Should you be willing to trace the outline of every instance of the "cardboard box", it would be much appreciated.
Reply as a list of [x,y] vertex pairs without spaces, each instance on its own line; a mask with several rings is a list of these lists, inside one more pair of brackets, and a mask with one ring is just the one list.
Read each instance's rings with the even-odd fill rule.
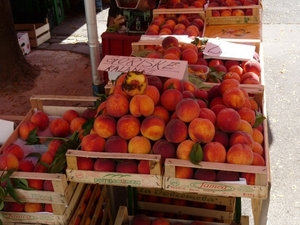
[[29,41],[29,37],[27,32],[23,33],[24,32],[18,32],[17,34],[19,45],[23,53],[23,55],[28,55],[31,50],[30,42]]

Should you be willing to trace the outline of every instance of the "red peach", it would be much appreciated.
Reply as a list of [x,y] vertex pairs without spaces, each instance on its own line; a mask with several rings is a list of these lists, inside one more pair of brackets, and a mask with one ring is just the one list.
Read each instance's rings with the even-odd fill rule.
[[228,171],[223,171],[221,170],[217,172],[217,181],[239,181],[239,174],[238,172]]
[[163,91],[165,91],[169,89],[175,89],[179,91],[180,92],[182,92],[184,89],[184,85],[183,81],[175,78],[169,78],[164,82],[163,87]]
[[232,88],[230,88],[224,92],[222,97],[223,99],[224,104],[228,107],[235,109],[239,109],[243,107],[245,103],[245,96],[243,92],[240,88],[234,87]]
[[104,150],[106,140],[102,137],[101,137],[97,134],[86,134],[88,135],[84,136],[81,142],[81,150],[86,151],[99,152],[103,152]]
[[36,112],[31,116],[30,121],[37,125],[37,126],[40,132],[41,131],[42,131],[46,129],[49,125],[49,118],[47,114],[45,112],[41,111],[38,111]]
[[193,174],[194,174],[193,168],[189,167],[185,167],[177,166],[175,168],[175,178],[191,179],[193,178]]
[[210,142],[206,144],[205,144],[203,148],[203,161],[214,162],[225,163],[226,159],[226,150],[224,146],[221,143],[217,142]]
[[155,115],[152,115],[147,117],[142,121],[140,129],[142,135],[147,138],[153,141],[154,141],[161,139],[163,137],[165,128],[165,123],[162,118],[159,117]]
[[173,119],[169,121],[165,128],[165,132],[164,133],[166,140],[167,140],[174,143],[179,143],[183,141],[187,138],[188,130],[187,125],[182,121],[178,119]]
[[119,136],[115,135],[108,138],[105,143],[105,151],[108,152],[112,152],[127,153],[128,151],[128,145],[126,140]]
[[4,202],[3,211],[10,212],[24,212],[25,203],[24,205],[24,203],[10,202]]
[[50,122],[49,129],[51,133],[54,137],[65,137],[69,135],[70,131],[70,126],[68,122],[64,119],[59,117]]
[[140,130],[140,122],[137,118],[132,115],[123,115],[117,122],[117,134],[121,137],[126,140],[128,140],[134,137],[139,134]]
[[105,158],[98,158],[95,162],[93,167],[94,171],[107,172],[115,172],[116,170],[116,163],[113,159]]
[[137,214],[139,215],[135,215],[132,219],[131,224],[134,225],[151,225],[151,221],[149,217],[144,214]]
[[43,190],[48,191],[54,191],[54,186],[53,188],[52,180],[45,180],[43,184]]
[[128,113],[129,109],[129,102],[127,98],[120,94],[114,94],[110,96],[109,96],[107,100],[106,107],[108,114],[114,117],[120,117]]
[[228,134],[220,130],[216,130],[215,135],[212,141],[214,142],[218,142],[222,144],[225,148],[226,149],[228,149],[229,145],[229,139]]
[[248,145],[252,150],[254,143],[252,136],[248,133],[243,131],[235,131],[235,132],[231,134],[229,141],[229,146],[233,146],[235,144],[243,144]]
[[20,161],[19,164],[19,171],[28,172],[33,172],[34,168],[34,165],[32,161],[27,159],[24,159]]
[[226,109],[222,109],[217,115],[217,123],[216,123],[219,129],[226,133],[231,133],[237,131],[240,126],[241,120],[240,116],[237,111],[231,108],[224,108]]
[[92,158],[78,157],[77,160],[77,164],[78,170],[93,170],[94,168],[94,160]]
[[179,42],[177,38],[172,36],[169,36],[165,37],[162,41],[162,47],[165,49],[169,48],[167,47],[175,46],[179,46]]
[[176,114],[178,118],[184,122],[190,122],[194,119],[198,117],[200,113],[200,108],[198,104],[194,99],[189,98],[185,98],[181,100],[180,100],[177,105],[175,111]]
[[176,150],[175,145],[171,142],[167,141],[167,140],[162,138],[162,139],[157,140],[153,145],[152,148],[152,152],[153,154],[157,154],[161,155],[161,159],[162,163],[164,163],[166,158],[175,158],[176,154]]
[[71,122],[74,118],[79,117],[79,114],[76,110],[72,109],[68,109],[70,110],[67,110],[63,113],[62,118],[68,122],[68,123],[72,123]]
[[70,133],[73,134],[73,133],[82,131],[82,127],[83,125],[87,120],[85,118],[81,117],[77,117],[73,119],[70,123]]
[[189,48],[182,51],[182,60],[186,60],[188,63],[189,64],[195,64],[197,62],[198,58],[198,53],[193,49]]
[[138,166],[137,170],[139,174],[150,174],[150,168],[149,161],[147,160],[140,160],[138,164]]
[[4,154],[10,153],[16,156],[19,161],[23,159],[24,157],[24,151],[22,147],[20,145],[12,143],[12,144],[9,145],[4,148],[3,153]]
[[199,118],[207,119],[211,121],[215,126],[216,123],[216,115],[211,109],[207,108],[200,108]]
[[227,153],[227,162],[233,164],[251,165],[253,161],[253,157],[254,158],[252,149],[247,145],[243,144],[235,144],[231,146]]
[[209,120],[207,119],[197,118],[193,120],[192,120],[188,127],[188,132],[190,139],[196,142],[205,143],[211,142],[215,134],[215,128],[213,123]]
[[32,179],[27,179],[28,185],[28,187],[38,190],[43,190],[44,180]]
[[175,111],[177,104],[183,97],[181,92],[175,89],[166,89],[161,95],[160,102],[163,107],[164,107],[169,111]]
[[1,154],[0,157],[0,170],[18,170],[19,166],[19,162],[18,158],[14,155],[10,153],[5,153],[7,154]]
[[38,129],[37,125],[34,123],[30,121],[26,121],[28,122],[24,122],[19,125],[19,135],[22,140],[26,140],[28,137],[31,131],[32,132],[34,130]]
[[214,170],[204,169],[197,168],[194,174],[193,178],[197,180],[212,181],[216,181],[216,172]]
[[126,159],[128,160],[124,160],[117,163],[116,168],[116,172],[123,173],[135,173],[139,172],[137,170],[137,165],[138,167],[136,160],[132,159]]
[[116,134],[116,123],[117,125],[115,118],[109,115],[105,115],[101,114],[102,115],[97,116],[94,122],[93,128],[94,130],[100,137],[107,138]]

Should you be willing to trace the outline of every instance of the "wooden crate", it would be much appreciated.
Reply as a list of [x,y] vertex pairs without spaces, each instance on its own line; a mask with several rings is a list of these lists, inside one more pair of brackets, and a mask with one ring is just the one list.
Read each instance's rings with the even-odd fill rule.
[[18,31],[27,32],[29,37],[30,45],[32,47],[37,47],[51,38],[50,30],[50,26],[48,22],[48,19],[45,19],[45,23],[29,24],[15,24],[15,30]]
[[[120,206],[118,210],[114,225],[126,225],[130,224],[130,223],[133,218],[133,216],[128,215],[128,210],[126,206]],[[177,222],[181,222],[185,225],[189,225],[192,221],[188,220],[183,220],[167,219],[172,223]],[[249,225],[249,220],[248,216],[242,216],[240,225]],[[223,223],[205,222],[201,222],[205,225],[231,225],[229,224]],[[149,218],[153,220],[155,218]]]
[[[103,225],[111,225],[113,224],[113,220],[111,210],[111,205],[110,201],[108,197],[108,192],[106,186],[101,186],[98,184],[94,185],[90,184],[87,184],[81,199],[69,223],[69,225],[73,225],[77,224],[76,222],[78,215],[81,219],[80,218],[80,223],[79,225],[87,223],[88,217],[91,219],[90,225],[100,224]],[[100,222],[99,224],[99,219],[98,215],[99,215],[102,210],[101,224]],[[90,198],[86,200],[88,193],[91,193]],[[82,208],[84,208],[85,209],[83,215],[81,215]],[[100,192],[101,192],[100,196],[96,194]]]
[[[74,182],[80,182],[92,184],[110,185],[119,186],[147,187],[151,187],[162,188],[162,177],[161,156],[152,154],[141,154],[121,153],[99,152],[90,152],[75,150],[68,150],[66,154],[68,166],[66,172],[68,180]],[[136,174],[128,173],[106,172],[92,171],[78,170],[77,161],[77,157],[95,158],[93,159],[104,158],[108,158],[117,160],[128,159],[144,160],[148,160],[150,165],[150,174]]]
[[79,184],[76,189],[68,206],[64,205],[63,204],[64,213],[61,215],[56,215],[53,213],[47,213],[43,212],[33,213],[19,212],[21,213],[9,212],[0,212],[0,218],[4,224],[11,223],[19,223],[20,225],[20,222],[24,223],[43,224],[64,225],[68,225],[69,221],[75,210],[84,190],[85,184]]

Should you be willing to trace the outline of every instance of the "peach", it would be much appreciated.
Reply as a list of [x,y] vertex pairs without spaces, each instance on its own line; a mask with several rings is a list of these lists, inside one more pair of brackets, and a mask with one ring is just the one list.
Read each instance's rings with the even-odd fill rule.
[[82,117],[77,117],[73,119],[70,123],[70,133],[73,134],[73,133],[83,131],[82,128],[83,125],[87,120]]
[[211,109],[207,108],[200,108],[200,112],[198,117],[201,118],[210,120],[215,126],[216,123],[216,115]]
[[137,172],[137,167],[138,165],[136,160],[132,159],[127,159],[122,161],[121,161],[117,163],[116,168],[116,172],[123,173],[137,173],[138,171]]
[[231,66],[228,70],[228,71],[237,73],[240,77],[241,79],[242,77],[242,76],[244,73],[243,68],[239,65],[235,65]]
[[44,207],[43,207],[42,203],[36,203],[26,202],[24,208],[24,212],[29,212],[33,213],[40,212],[44,211]]
[[[187,91],[183,91],[182,94],[184,99],[188,98],[193,99],[196,97],[191,93],[193,92]],[[198,102],[197,104],[199,105]]]
[[189,139],[187,139],[183,141],[177,146],[176,152],[176,156],[178,159],[189,160],[190,153],[194,144],[195,144],[195,142]]
[[245,144],[233,144],[229,149],[227,153],[227,162],[233,164],[251,165],[253,161],[253,157],[254,159],[252,148]]
[[246,179],[247,186],[248,185],[255,185],[255,174],[253,173],[241,173],[241,177]]
[[166,125],[164,134],[166,139],[167,140],[174,143],[179,143],[183,141],[187,138],[188,130],[187,126],[184,122],[180,120],[175,118],[175,119],[170,120],[167,125]]
[[250,123],[247,121],[243,119],[241,119],[241,123],[239,128],[238,129],[239,131],[243,131],[250,134],[252,137],[253,131],[253,129]]
[[153,101],[155,106],[156,105],[159,103],[160,97],[160,93],[156,86],[148,85],[145,90],[145,93],[143,94],[148,95]]
[[108,152],[112,152],[127,153],[128,151],[128,145],[127,141],[123,138],[119,136],[115,135],[108,138],[105,143],[105,151]]
[[230,171],[223,171],[221,170],[217,172],[217,176],[216,180],[219,181],[239,181],[239,174],[238,172]]
[[107,172],[115,172],[116,168],[116,163],[113,159],[105,158],[100,158],[96,159],[96,160],[94,164],[94,168],[93,166],[94,171]]
[[229,70],[232,66],[236,65],[240,65],[239,61],[235,60],[226,60],[224,64],[224,65],[229,72],[231,70]]
[[180,92],[182,92],[184,90],[184,86],[183,81],[175,78],[169,78],[164,82],[163,87],[163,91],[165,91],[169,89],[175,89],[179,91]]
[[246,61],[244,65],[243,64],[243,69],[245,73],[248,72],[253,72],[259,76],[261,75],[261,67],[260,63],[256,60],[255,59],[251,59],[247,61]]
[[3,202],[4,204],[3,211],[10,212],[24,212],[25,203],[24,205],[24,203],[10,202]]
[[170,117],[169,112],[167,109],[162,106],[155,106],[154,110],[152,115],[155,115],[161,118],[164,122],[166,125],[168,122]]
[[248,72],[244,73],[241,77],[241,83],[243,83],[246,79],[251,78],[257,81],[258,83],[260,80],[260,78],[256,73],[252,72]]
[[194,172],[193,168],[189,167],[185,167],[177,166],[175,168],[175,178],[184,179],[192,179],[194,174]]
[[59,117],[50,122],[49,129],[51,133],[54,137],[65,137],[69,135],[70,131],[70,126],[68,122],[64,119]]
[[146,58],[155,58],[160,59],[164,56],[160,53],[158,52],[152,52],[148,53],[145,57]]
[[148,86],[155,86],[161,94],[163,88],[163,84],[161,79],[157,76],[152,75],[148,75],[147,78],[148,82]]
[[176,60],[180,60],[180,57],[179,57],[173,53],[167,53],[169,54],[164,54],[163,59]]
[[191,43],[184,43],[181,48],[183,50],[190,48],[195,49],[193,50],[198,51],[198,49],[196,45]]
[[226,159],[226,150],[224,146],[221,143],[217,142],[209,142],[203,146],[203,161],[214,162],[225,163]]
[[222,97],[220,96],[218,96],[214,98],[209,102],[209,107],[211,110],[214,106],[219,104],[224,105],[224,102]]
[[216,130],[215,135],[212,141],[214,142],[218,142],[222,144],[226,150],[228,149],[229,145],[229,139],[228,134],[220,130]]
[[163,137],[165,128],[165,123],[162,118],[159,117],[155,115],[152,115],[147,117],[142,121],[140,130],[142,135],[147,138],[153,141],[155,141]]
[[188,133],[190,138],[195,142],[206,143],[211,142],[215,134],[215,128],[213,123],[209,120],[207,119],[197,118],[193,120],[192,120],[189,125],[188,128]]
[[127,98],[120,94],[114,94],[110,96],[109,96],[106,103],[106,107],[107,113],[113,117],[117,117],[118,118],[128,113],[129,109],[129,102]]
[[185,20],[179,23],[174,26],[173,31],[177,30],[178,29],[184,30],[184,32],[187,26],[187,25]]
[[164,164],[166,158],[175,158],[176,154],[176,150],[175,145],[171,142],[167,141],[167,140],[162,138],[162,139],[157,140],[153,145],[152,148],[152,152],[153,154],[157,154],[161,155],[161,160]]
[[232,16],[244,16],[244,11],[240,9],[236,9],[232,11]]
[[257,153],[263,156],[264,150],[262,145],[257,142],[254,141],[254,145],[253,146],[252,151]]
[[224,17],[228,16],[232,16],[232,14],[230,10],[222,10],[221,12],[221,16],[225,16]]
[[42,162],[48,165],[51,165],[54,159],[54,157],[50,152],[47,152],[43,153],[40,159],[40,162]]
[[184,34],[186,30],[185,28],[176,28],[175,30],[174,28],[172,34],[177,35],[184,35]]
[[52,180],[45,180],[43,184],[43,190],[48,191],[54,191],[54,186],[53,188]]
[[176,55],[178,58],[179,60],[181,57],[181,49],[179,47],[175,46],[170,46],[172,47],[167,48],[164,53],[165,55],[170,53]]
[[[212,17],[220,17],[221,15],[219,10],[212,10]],[[211,4],[211,3],[210,2],[210,4]]]
[[248,84],[259,85],[260,83],[260,82],[256,80],[258,79],[253,78],[248,78],[244,80],[243,80],[242,84]]
[[77,160],[77,164],[78,170],[93,170],[94,168],[94,160],[92,158],[78,157]]
[[201,29],[203,29],[204,25],[204,21],[200,18],[196,18],[192,21],[197,24],[198,24],[198,28]]
[[34,170],[32,171],[36,172],[43,173],[47,171],[47,169],[44,165],[38,164],[37,163],[34,167]]
[[207,91],[208,95],[208,99],[210,102],[213,98],[217,97],[221,97],[221,95],[219,91],[219,86],[221,84],[216,85],[212,87]]
[[171,112],[176,110],[176,107],[178,103],[182,98],[183,100],[183,96],[181,92],[175,89],[166,89],[161,95],[160,101],[161,105],[169,111]]
[[14,154],[8,153],[4,154],[1,154],[0,157],[0,170],[18,170],[19,166],[19,161],[17,157]]
[[173,46],[179,46],[179,42],[177,38],[173,36],[169,36],[165,37],[162,41],[162,44],[161,44],[164,49],[166,49]]
[[237,111],[239,114],[241,118],[241,119],[246,121],[253,127],[255,123],[256,119],[255,111],[251,109],[245,107],[241,107],[243,108],[237,109]]
[[34,168],[34,165],[32,161],[27,159],[24,159],[20,161],[19,164],[19,171],[28,172],[33,172]]
[[161,217],[153,219],[151,225],[171,225],[170,221],[163,217]]
[[189,91],[194,95],[196,94],[197,90],[197,88],[192,82],[188,81],[183,81],[183,85],[184,91]]
[[49,118],[47,114],[45,112],[41,111],[38,111],[36,112],[31,116],[30,121],[37,125],[37,126],[40,132],[41,131],[42,131],[46,129],[49,125]]
[[237,80],[231,79],[227,79],[223,80],[219,85],[218,88],[221,95],[223,95],[225,92],[226,91],[231,88],[235,87],[238,88],[239,86],[239,82]]
[[246,98],[243,92],[240,88],[236,87],[232,87],[234,88],[230,88],[224,92],[222,97],[223,99],[224,104],[228,107],[235,109],[239,109],[243,107],[245,103],[246,100],[244,99]]
[[3,153],[4,154],[10,153],[16,156],[19,161],[23,159],[24,157],[24,151],[22,147],[17,144],[12,143],[12,144],[9,145],[4,148]]
[[138,168],[137,169],[139,174],[150,174],[150,168],[149,161],[147,160],[140,160],[138,164]]
[[227,73],[223,75],[223,80],[231,79],[235,79],[236,80],[240,83],[241,83],[241,78],[237,73],[230,71],[228,72]]
[[155,106],[153,100],[147,95],[137,95],[133,96],[129,104],[129,109],[131,114],[136,117],[147,116],[148,116],[152,115]]
[[19,125],[19,135],[22,140],[26,140],[31,132],[34,130],[37,130],[38,128],[36,124],[30,121],[26,121],[28,122],[24,122]]
[[259,153],[255,152],[253,152],[253,157],[254,155],[252,165],[263,166],[265,166],[265,161],[263,157]]
[[139,134],[140,130],[140,122],[137,118],[132,115],[123,115],[117,122],[117,134],[121,137],[126,140],[128,140]]
[[99,152],[103,152],[104,150],[106,140],[102,137],[101,137],[97,134],[88,134],[82,138],[81,145],[81,150],[86,151]]
[[44,180],[34,179],[27,179],[28,185],[28,187],[32,188],[36,190],[43,190]]
[[52,204],[45,204],[44,207],[45,212],[53,213],[53,211]]
[[[187,61],[189,65],[190,64],[194,64],[196,63],[198,59],[198,55],[197,51],[193,50],[195,49],[189,48],[188,49],[184,49],[182,52],[182,58],[180,59]],[[190,25],[187,29],[190,27],[191,27]]]
[[215,67],[217,65],[224,65],[223,61],[220,59],[211,59],[209,62],[208,66],[211,67]]
[[252,137],[249,133],[242,131],[235,131],[235,132],[231,134],[229,141],[229,146],[233,146],[235,144],[243,144],[248,145],[252,150],[254,143],[254,141]]
[[190,122],[194,119],[198,117],[200,113],[200,108],[198,104],[194,99],[189,98],[185,98],[181,100],[180,100],[177,105],[175,111],[177,117],[184,122]]
[[129,140],[128,145],[128,151],[129,153],[140,154],[146,154],[150,153],[151,149],[151,144],[149,139],[143,136],[136,136]]
[[197,168],[195,171],[193,178],[197,180],[212,181],[216,181],[216,172],[213,170]]
[[144,214],[137,214],[139,215],[135,215],[132,219],[131,224],[134,225],[151,225],[151,221],[149,217]]
[[67,110],[63,113],[62,118],[68,122],[69,124],[74,118],[79,117],[79,113],[75,110],[74,109],[71,109]]
[[109,138],[111,136],[115,135],[116,133],[117,128],[116,127],[117,123],[115,118],[109,115],[102,115],[104,114],[97,116],[94,122],[93,128],[96,133],[101,137],[105,138]]
[[217,121],[216,123],[218,128],[224,132],[227,133],[231,133],[237,131],[239,128],[241,123],[241,119],[240,116],[237,111],[231,108],[223,108],[217,115]]
[[221,110],[228,108],[224,105],[222,104],[218,104],[214,106],[210,109],[215,113],[216,117],[217,116]]
[[257,128],[253,128],[253,132],[252,136],[254,141],[262,145],[264,140],[264,137],[262,132]]
[[47,152],[50,152],[54,157],[56,153],[60,146],[64,144],[64,141],[59,139],[53,139],[55,140],[51,140],[48,145],[47,150]]
[[82,117],[87,120],[88,120],[95,117],[97,112],[98,111],[94,108],[88,108],[84,110],[82,114]]

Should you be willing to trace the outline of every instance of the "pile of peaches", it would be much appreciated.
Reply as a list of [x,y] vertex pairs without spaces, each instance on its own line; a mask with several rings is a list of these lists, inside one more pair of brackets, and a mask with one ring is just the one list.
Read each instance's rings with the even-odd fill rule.
[[35,203],[27,202],[22,203],[14,202],[4,202],[4,206],[3,211],[6,212],[25,212],[29,213],[46,212],[53,213],[52,204]]
[[187,35],[191,37],[193,37],[202,36],[203,32],[204,22],[200,15],[196,13],[192,14],[179,14],[181,15],[173,14],[165,14],[159,15],[154,17],[147,29],[145,33],[145,35]]
[[204,8],[204,5],[207,3],[206,0],[167,0],[165,1],[161,1],[158,7],[156,8],[161,9],[167,9],[178,8],[176,9],[185,8]]

